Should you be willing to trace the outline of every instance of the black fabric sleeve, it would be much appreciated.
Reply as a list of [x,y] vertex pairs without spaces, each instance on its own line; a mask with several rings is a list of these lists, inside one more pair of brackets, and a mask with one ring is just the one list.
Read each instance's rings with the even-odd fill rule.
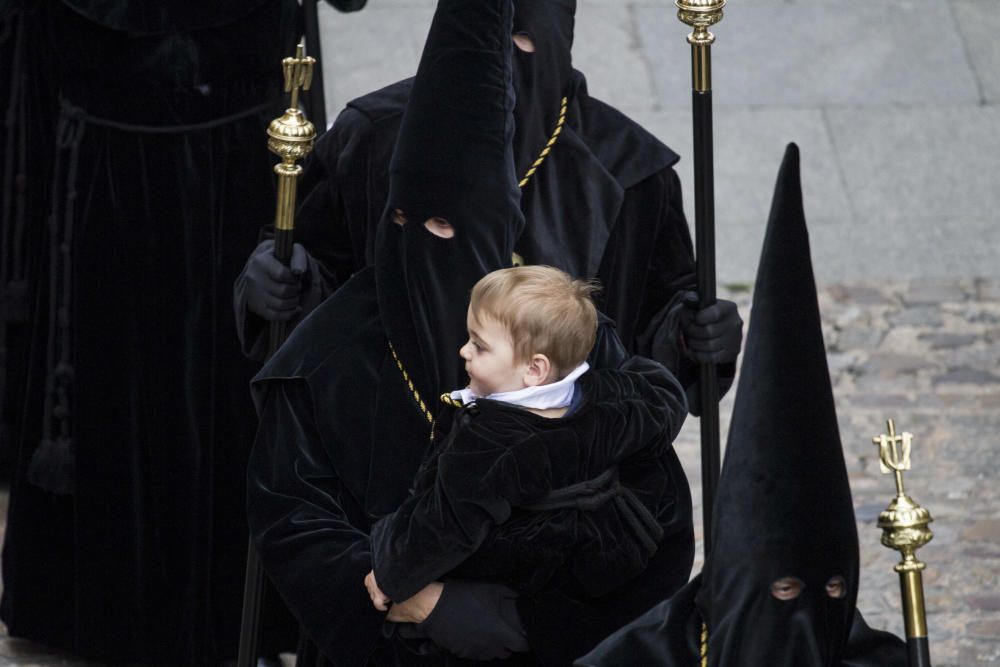
[[627,360],[613,376],[620,385],[621,407],[625,410],[626,422],[631,425],[630,431],[635,437],[622,437],[618,454],[619,460],[641,453],[644,457],[655,458],[662,454],[662,450],[671,448],[674,440],[679,433],[688,413],[686,394],[677,379],[661,363],[639,356],[634,356]]
[[252,538],[266,570],[295,616],[324,653],[339,665],[366,665],[380,640],[385,614],[373,608],[362,581],[371,568],[370,541],[364,529],[362,513],[341,482],[323,446],[315,421],[311,394],[304,380],[277,380],[266,383],[260,407],[260,426],[248,468],[248,517]]
[[372,529],[372,546],[375,576],[380,589],[393,601],[403,601],[452,570],[476,551],[494,526],[504,522],[511,514],[511,504],[502,496],[503,480],[512,478],[509,467],[513,464],[505,446],[480,441],[465,428],[454,433],[449,447],[438,455],[436,466],[428,466],[429,471],[436,470],[433,484],[423,484],[397,510],[378,521]]
[[[701,413],[698,386],[698,365],[687,356],[682,335],[680,316],[686,294],[697,292],[694,256],[691,235],[683,208],[681,184],[676,172],[671,168],[634,187],[626,197],[626,204],[652,198],[651,188],[659,189],[658,226],[654,252],[651,257],[642,307],[639,313],[635,331],[635,345],[636,353],[659,361],[672,371],[686,391],[691,414],[697,415]],[[717,372],[721,397],[729,390],[735,376],[736,363],[718,365]]]

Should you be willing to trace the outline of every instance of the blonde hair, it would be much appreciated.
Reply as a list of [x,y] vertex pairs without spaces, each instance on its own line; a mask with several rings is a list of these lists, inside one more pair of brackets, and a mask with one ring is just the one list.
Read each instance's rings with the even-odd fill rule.
[[491,318],[504,326],[510,336],[516,363],[523,363],[536,354],[543,354],[548,357],[560,380],[586,359],[595,341],[597,325],[597,314],[591,295],[600,289],[596,283],[573,279],[563,271],[549,266],[530,265],[497,270],[486,275],[476,283],[471,294],[470,311],[474,320],[480,321],[485,317]]

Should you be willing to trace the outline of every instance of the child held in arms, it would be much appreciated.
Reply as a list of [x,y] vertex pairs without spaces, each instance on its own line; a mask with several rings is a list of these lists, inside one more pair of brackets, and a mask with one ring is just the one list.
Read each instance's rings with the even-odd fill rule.
[[491,272],[474,285],[467,317],[469,341],[459,350],[471,383],[441,399],[455,408],[448,435],[440,439],[418,472],[413,492],[397,511],[382,518],[372,531],[373,571],[364,579],[374,606],[384,611],[391,601],[404,601],[443,576],[505,583],[523,597],[553,586],[571,596],[601,597],[639,575],[659,548],[690,543],[691,524],[677,508],[690,502],[689,490],[671,445],[688,411],[684,391],[670,372],[656,362],[635,356],[616,369],[590,369],[585,361],[595,341],[597,313],[590,296],[597,288],[549,266],[524,266]]

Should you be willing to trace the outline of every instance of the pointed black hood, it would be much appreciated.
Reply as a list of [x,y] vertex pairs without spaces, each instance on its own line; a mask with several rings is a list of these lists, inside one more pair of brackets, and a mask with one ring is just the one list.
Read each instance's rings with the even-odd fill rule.
[[[840,664],[855,608],[859,571],[858,537],[827,364],[801,195],[798,148],[790,143],[779,174],[755,287],[750,325],[715,510],[714,549],[705,565],[703,584],[696,601],[709,630],[709,665],[732,667],[816,667]],[[798,598],[782,601],[771,595],[772,583],[787,576],[805,584]],[[835,599],[828,594],[827,583],[835,577],[843,577],[845,595]]]
[[[475,282],[486,273],[509,265],[514,243],[523,225],[511,148],[514,100],[511,70],[512,0],[439,0],[406,108],[391,163],[388,203],[376,236],[375,263],[380,311],[390,340],[421,394],[428,399],[466,383],[466,375],[458,350],[466,338],[465,319],[469,295]],[[445,218],[454,228],[453,238],[439,238],[423,226],[429,218]],[[392,210],[402,210],[406,224],[394,224]]]
[[526,53],[515,47],[513,55],[513,74],[518,97],[515,113],[516,124],[514,151],[518,177],[523,176],[528,168],[538,156],[553,132],[559,118],[561,99],[568,94],[573,82],[571,51],[574,34],[576,0],[515,0],[513,34],[522,33],[530,37],[535,47],[534,53]]

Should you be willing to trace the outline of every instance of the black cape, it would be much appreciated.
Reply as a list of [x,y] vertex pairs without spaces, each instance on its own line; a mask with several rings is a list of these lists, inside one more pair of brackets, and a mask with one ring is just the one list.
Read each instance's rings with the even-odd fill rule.
[[[45,275],[31,334],[26,415],[12,490],[3,558],[2,616],[10,633],[101,660],[141,660],[165,664],[208,665],[236,654],[246,543],[244,516],[245,465],[255,424],[252,402],[242,389],[253,375],[232,332],[231,283],[256,241],[258,214],[274,207],[273,159],[266,150],[265,126],[283,108],[280,61],[295,45],[297,4],[288,0],[211,4],[189,14],[174,3],[46,3],[45,48],[57,57],[55,78],[45,81],[63,100],[58,121],[50,220],[42,250]],[[75,468],[58,480],[55,468],[30,471],[32,459],[46,441],[63,454],[75,454]],[[103,7],[134,16],[156,14],[156,23],[135,23],[100,13]]]
[[[680,292],[696,287],[691,237],[683,211],[680,182],[673,168],[679,157],[628,117],[589,94],[583,74],[573,71],[566,124],[549,156],[522,191],[521,207],[527,224],[514,248],[526,263],[553,265],[577,277],[596,277],[603,287],[598,299],[601,309],[616,322],[619,334],[630,352],[658,360],[672,370],[686,388],[696,383],[697,367],[682,355],[677,345]],[[375,228],[382,215],[388,192],[388,166],[413,80],[409,78],[350,102],[317,143],[299,187],[302,202],[297,215],[296,237],[316,260],[306,278],[303,307],[308,312],[374,258]],[[261,359],[266,347],[266,322],[247,310],[240,279],[234,293],[238,327],[246,354]],[[719,369],[724,386],[732,380],[735,364]],[[518,175],[527,167],[518,162]],[[576,225],[589,233],[577,234]]]
[[400,508],[374,525],[372,535],[374,570],[380,588],[393,600],[405,600],[446,575],[503,583],[526,595],[534,594],[564,570],[555,585],[580,598],[604,596],[641,573],[662,540],[690,541],[690,525],[683,510],[689,504],[687,483],[672,444],[687,414],[684,391],[660,364],[635,356],[619,369],[590,370],[575,383],[580,403],[565,418],[549,419],[503,403],[482,399],[459,409],[451,431],[417,473],[416,487]]
[[[700,573],[670,599],[654,607],[633,622],[617,631],[600,644],[595,650],[574,663],[579,667],[605,667],[619,665],[636,665],[670,667],[694,667],[700,663],[702,644],[703,619],[696,606],[695,598],[701,589],[702,576]],[[872,629],[865,622],[860,612],[855,611],[844,655],[837,667],[903,667],[907,666],[906,647],[898,637],[889,633]]]

